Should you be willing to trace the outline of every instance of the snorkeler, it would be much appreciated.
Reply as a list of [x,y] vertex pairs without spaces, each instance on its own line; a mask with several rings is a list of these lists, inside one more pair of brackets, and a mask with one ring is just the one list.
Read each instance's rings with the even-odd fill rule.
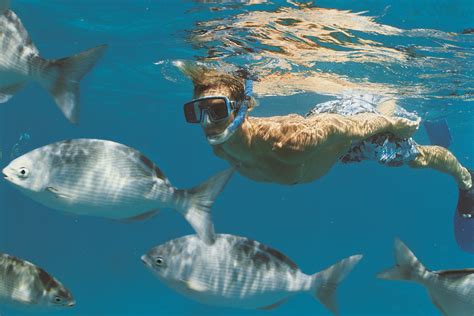
[[228,161],[242,175],[260,182],[270,182],[288,185],[311,182],[323,176],[338,162],[347,163],[374,160],[388,166],[396,166],[407,165],[413,168],[431,168],[450,175],[454,178],[459,188],[459,198],[454,220],[456,240],[463,250],[474,253],[474,191],[472,181],[473,172],[462,166],[451,152],[442,147],[419,145],[410,137],[418,130],[420,119],[411,120],[400,116],[394,101],[372,96],[354,96],[350,98],[322,103],[318,105],[304,117],[296,114],[270,117],[252,117],[247,114],[256,105],[256,101],[251,95],[251,81],[243,79],[239,76],[208,68],[203,65],[189,62],[177,62],[176,66],[194,82],[194,99],[184,105],[186,122],[201,124],[207,139],[216,155]]

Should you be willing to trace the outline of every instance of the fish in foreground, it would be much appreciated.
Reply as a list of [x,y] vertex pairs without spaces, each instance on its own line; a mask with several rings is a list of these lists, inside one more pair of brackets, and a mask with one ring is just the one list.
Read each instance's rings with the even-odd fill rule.
[[172,208],[181,213],[206,243],[213,243],[214,230],[211,218],[211,206],[232,175],[234,169],[229,169],[214,176],[202,184],[189,190],[176,189],[158,167],[140,152],[127,146],[110,141],[91,139],[77,139],[54,143],[34,150],[12,161],[3,171],[4,178],[29,197],[51,208],[79,215],[86,215],[127,221],[144,220],[156,214],[159,208]]
[[474,316],[474,269],[455,270],[433,271],[428,270],[415,256],[411,250],[400,240],[396,238],[395,243],[395,248],[396,266],[377,275],[378,278],[390,280],[406,280],[415,282],[421,284],[426,288],[433,303],[441,312],[444,316]]
[[4,304],[16,306],[45,307],[71,307],[76,304],[70,292],[57,280],[41,268],[27,261],[5,254],[0,254],[0,301]]
[[17,15],[10,8],[10,0],[0,0],[0,103],[6,102],[29,81],[37,81],[51,94],[59,108],[71,123],[77,123],[79,114],[79,82],[86,73],[90,70],[105,51],[106,45],[96,47],[68,58],[53,60],[47,60],[40,57],[39,53]]
[[338,314],[338,307],[336,303],[336,289],[338,285],[351,271],[361,259],[363,255],[356,255],[345,259],[322,271],[312,275],[303,274],[294,262],[278,251],[250,239],[231,235],[218,234],[213,245],[204,244],[194,235],[186,236],[152,248],[149,252],[141,257],[144,264],[161,280],[170,287],[183,295],[200,302],[211,305],[250,309],[258,309],[269,310],[277,307],[287,301],[292,295],[302,292],[306,292],[316,296],[333,314]]

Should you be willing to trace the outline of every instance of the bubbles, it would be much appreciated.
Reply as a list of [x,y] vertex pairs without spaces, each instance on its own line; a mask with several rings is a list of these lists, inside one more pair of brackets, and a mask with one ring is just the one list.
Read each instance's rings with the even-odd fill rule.
[[13,146],[11,150],[10,159],[14,159],[20,156],[25,152],[25,148],[29,142],[31,137],[27,132],[21,134],[18,140]]
[[183,83],[185,78],[184,77],[184,76],[180,71],[178,67],[178,63],[181,61],[161,60],[154,63],[154,65],[158,66],[160,69],[160,71],[164,78],[169,81],[175,83]]

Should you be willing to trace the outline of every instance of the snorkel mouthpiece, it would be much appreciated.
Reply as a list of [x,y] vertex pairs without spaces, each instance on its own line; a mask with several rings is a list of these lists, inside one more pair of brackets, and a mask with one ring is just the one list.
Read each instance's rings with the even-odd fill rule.
[[239,110],[235,118],[231,124],[221,133],[217,135],[210,136],[206,137],[210,145],[218,145],[223,143],[227,141],[236,131],[242,124],[248,111],[248,103],[253,93],[253,81],[246,79],[245,82],[245,99],[240,106]]

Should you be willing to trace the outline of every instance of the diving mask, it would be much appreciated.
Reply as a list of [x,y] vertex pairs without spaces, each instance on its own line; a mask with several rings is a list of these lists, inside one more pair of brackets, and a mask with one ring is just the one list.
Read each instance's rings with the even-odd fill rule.
[[219,122],[228,118],[232,112],[232,111],[236,110],[236,101],[230,101],[227,97],[223,96],[208,96],[192,100],[184,105],[184,112],[187,123],[200,123],[203,119],[206,113],[207,113],[211,122],[215,123]]

